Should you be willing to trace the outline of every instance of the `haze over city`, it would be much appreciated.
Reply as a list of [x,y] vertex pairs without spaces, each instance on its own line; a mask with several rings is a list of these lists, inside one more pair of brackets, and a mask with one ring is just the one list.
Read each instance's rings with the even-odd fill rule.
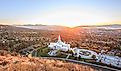
[[53,25],[58,25],[71,27],[83,25],[99,25],[116,24],[121,24],[121,0],[1,0],[0,3],[0,24],[15,25],[21,25],[30,24],[34,25],[36,24]]

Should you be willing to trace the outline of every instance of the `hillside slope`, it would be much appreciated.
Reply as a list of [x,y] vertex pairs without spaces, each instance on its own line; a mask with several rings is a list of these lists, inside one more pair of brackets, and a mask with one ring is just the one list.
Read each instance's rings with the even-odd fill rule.
[[96,70],[88,66],[75,64],[66,62],[67,61],[52,60],[48,59],[36,58],[34,58],[20,57],[16,56],[0,56],[0,71],[88,71],[86,70],[90,71],[94,71]]

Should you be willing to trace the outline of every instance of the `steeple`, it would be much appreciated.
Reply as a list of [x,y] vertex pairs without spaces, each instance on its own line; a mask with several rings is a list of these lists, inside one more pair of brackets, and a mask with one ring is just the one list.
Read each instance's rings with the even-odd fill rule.
[[61,39],[59,34],[58,38],[58,42],[61,42]]

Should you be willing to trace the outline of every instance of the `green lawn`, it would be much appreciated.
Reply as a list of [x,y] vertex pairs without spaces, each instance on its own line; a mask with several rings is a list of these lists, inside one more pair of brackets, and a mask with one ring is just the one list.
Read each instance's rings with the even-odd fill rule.
[[[62,55],[61,51],[58,51],[57,56],[49,56],[48,53],[50,50],[50,49],[46,47],[43,47],[37,50],[37,57],[53,57],[66,58],[68,56],[63,54]],[[104,65],[106,64],[104,64],[95,62],[95,60],[91,60],[82,58],[79,58],[81,59],[71,56],[70,55],[68,59],[79,60],[77,61],[82,61],[95,64]],[[33,56],[34,54],[36,52],[33,52]],[[69,52],[64,52],[67,53]],[[70,51],[69,53],[71,53]]]
[[[62,52],[60,51],[58,51],[57,56],[49,56],[48,53],[50,50],[49,48],[45,47],[41,47],[41,48],[37,50],[37,57],[55,57],[66,58],[68,56],[60,53]],[[78,59],[72,56],[70,56],[69,59],[79,60],[80,61],[84,61],[88,59],[80,58],[82,59]],[[64,52],[67,53],[68,53],[68,52]],[[69,53],[70,53],[71,52],[69,52]]]
[[60,51],[58,52],[56,57],[65,58],[68,56],[60,53],[62,51]]
[[49,56],[48,53],[50,51],[49,48],[44,47],[44,49],[42,46],[41,48],[37,50],[37,57],[44,57],[45,55],[45,57]]
[[[67,57],[67,55],[61,54],[61,51],[58,51],[57,56],[49,56],[48,53],[50,51],[50,49],[46,47],[41,47],[40,49],[37,50],[37,57],[59,57],[59,58],[66,58]],[[79,61],[85,61],[85,62],[94,62],[92,60],[84,59],[84,58],[80,58],[80,59],[79,58],[76,58],[72,56],[69,56],[69,58],[68,59],[79,60]],[[65,52],[65,53],[68,53],[68,52]],[[69,52],[70,53],[70,52]]]
[[[57,56],[49,56],[48,53],[50,50],[50,49],[46,47],[42,47],[38,49],[37,52],[37,57],[55,57],[66,58],[68,56],[63,54],[59,53],[62,51],[58,51]],[[35,52],[34,51],[34,53],[35,53]],[[34,54],[33,53],[33,55],[34,55]]]

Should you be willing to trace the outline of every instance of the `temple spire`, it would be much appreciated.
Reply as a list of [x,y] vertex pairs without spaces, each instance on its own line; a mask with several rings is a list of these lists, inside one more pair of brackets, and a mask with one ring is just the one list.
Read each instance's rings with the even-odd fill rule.
[[58,42],[60,42],[61,41],[60,34],[58,37]]

